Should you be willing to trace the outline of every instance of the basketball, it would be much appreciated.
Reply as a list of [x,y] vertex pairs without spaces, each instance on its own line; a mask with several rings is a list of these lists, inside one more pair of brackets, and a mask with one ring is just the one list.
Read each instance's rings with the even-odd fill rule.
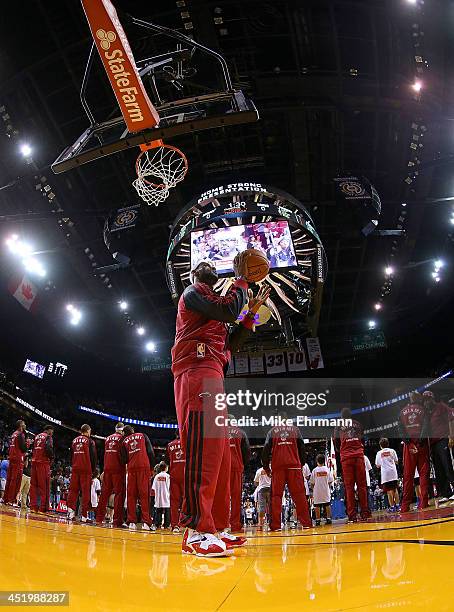
[[255,249],[246,249],[247,256],[245,264],[245,277],[248,282],[258,282],[264,279],[268,275],[270,266],[269,267],[269,262],[266,256],[262,251]]

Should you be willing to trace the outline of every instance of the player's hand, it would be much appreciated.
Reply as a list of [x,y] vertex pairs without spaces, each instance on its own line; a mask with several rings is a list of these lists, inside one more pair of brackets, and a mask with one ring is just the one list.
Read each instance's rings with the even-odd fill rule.
[[234,259],[233,264],[234,273],[237,278],[241,278],[246,279],[246,262],[248,255],[247,250],[237,254]]
[[418,450],[416,446],[414,445],[410,445],[409,448],[410,453],[415,454],[419,453],[418,452]]
[[266,285],[262,285],[259,290],[255,298],[253,295],[252,290],[248,290],[248,295],[249,299],[248,306],[249,311],[256,314],[261,306],[266,302],[269,297],[271,292],[271,288]]

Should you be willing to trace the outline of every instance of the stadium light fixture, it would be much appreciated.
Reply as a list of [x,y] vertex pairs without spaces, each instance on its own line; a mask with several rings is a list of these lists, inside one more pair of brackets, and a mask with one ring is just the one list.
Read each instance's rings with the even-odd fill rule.
[[444,265],[444,262],[441,260],[439,259],[435,261],[434,264],[435,271],[437,271],[441,269]]
[[46,271],[40,262],[36,259],[32,257],[27,258],[23,259],[23,264],[26,270],[27,271],[33,274],[35,274],[41,277],[46,277]]
[[155,352],[156,348],[156,344],[154,342],[150,341],[146,343],[145,348],[148,352]]
[[26,143],[23,143],[20,147],[20,151],[23,156],[27,158],[31,156],[33,151],[30,145]]
[[66,309],[70,314],[70,321],[71,325],[78,325],[81,320],[82,316],[82,312],[71,304],[66,305]]
[[417,93],[419,93],[420,92],[422,88],[422,84],[421,81],[417,80],[412,84],[412,86],[413,90]]
[[394,274],[394,268],[391,266],[387,266],[385,269],[385,274],[386,276],[390,276]]
[[377,312],[378,311],[382,309],[382,304],[379,302],[378,302],[374,304],[374,308]]
[[371,329],[375,329],[377,324],[375,320],[369,320],[368,323],[368,328]]
[[125,301],[123,300],[119,302],[119,306],[120,310],[125,311],[126,311],[128,307],[128,303]]
[[137,333],[139,336],[143,336],[145,333],[145,328],[141,326],[140,325],[137,329]]

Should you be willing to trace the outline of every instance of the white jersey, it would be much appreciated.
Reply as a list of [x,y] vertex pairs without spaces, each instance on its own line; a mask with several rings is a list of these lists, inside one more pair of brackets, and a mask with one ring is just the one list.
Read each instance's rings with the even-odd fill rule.
[[310,480],[313,487],[313,503],[315,504],[330,503],[331,497],[331,490],[330,486],[334,481],[333,475],[326,466],[317,466],[312,472]]
[[152,488],[155,493],[155,508],[170,508],[170,475],[166,472],[160,472],[154,477]]
[[367,487],[370,487],[370,470],[372,470],[372,466],[367,456],[365,454],[364,457],[365,466],[366,478],[366,483]]
[[96,508],[98,505],[98,494],[101,490],[101,484],[99,479],[98,478],[94,478],[92,479],[91,488],[91,504],[92,508]]
[[265,470],[263,469],[265,468],[259,468],[256,472],[254,479],[254,483],[258,485],[256,490],[257,492],[263,488],[270,487],[271,485],[271,478],[267,475]]
[[381,468],[381,483],[383,484],[392,481],[397,481],[398,477],[396,465],[398,462],[398,458],[397,454],[395,450],[390,448],[384,448],[377,452],[375,462],[376,466]]
[[311,474],[310,468],[309,467],[307,463],[305,463],[302,469],[305,487],[306,496],[309,497],[310,492],[309,491],[309,481]]

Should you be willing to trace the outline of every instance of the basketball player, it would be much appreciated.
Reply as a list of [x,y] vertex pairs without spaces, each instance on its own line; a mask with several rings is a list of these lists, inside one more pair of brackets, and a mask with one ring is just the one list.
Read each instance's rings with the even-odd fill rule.
[[305,459],[304,443],[299,429],[293,425],[280,425],[274,427],[268,432],[262,454],[262,464],[268,475],[272,472],[271,491],[271,518],[270,527],[271,531],[281,531],[281,517],[282,497],[286,483],[296,508],[297,518],[304,528],[312,528],[302,469]]
[[16,424],[16,430],[12,433],[9,449],[9,463],[5,488],[4,498],[3,499],[5,504],[14,504],[20,489],[25,455],[27,448],[25,433],[26,426],[24,420],[18,420]]
[[448,405],[441,401],[436,401],[432,391],[426,390],[423,394],[424,406],[428,414],[428,418],[430,427],[430,449],[434,465],[437,482],[437,491],[439,495],[438,504],[445,503],[454,499],[454,472],[449,450],[449,445],[454,446],[454,412]]
[[230,484],[231,509],[230,518],[230,526],[233,531],[240,531],[242,527],[241,522],[241,511],[242,497],[243,477],[245,466],[249,463],[250,455],[250,448],[248,439],[246,433],[238,427],[229,425],[228,430],[228,434],[230,447],[231,461]]
[[[255,299],[249,295],[249,311],[235,330],[229,333],[226,323],[234,323],[248,301],[248,284],[244,279],[247,252],[234,256],[234,271],[237,279],[224,297],[217,294],[212,290],[218,279],[216,268],[210,263],[200,262],[192,272],[193,284],[186,288],[179,300],[175,341],[172,351],[172,371],[174,376],[175,400],[182,447],[186,454],[184,498],[180,524],[187,528],[183,537],[182,552],[202,556],[225,556],[227,548],[246,544],[245,539],[232,536],[225,531],[229,524],[230,482],[230,450],[226,429],[212,425],[216,415],[222,414],[214,408],[214,395],[223,392],[224,371],[228,365],[231,350],[235,350],[248,335],[253,326],[255,314],[268,297],[269,292],[263,287]],[[205,435],[210,429],[216,435]],[[212,391],[207,391],[208,381]]]
[[81,493],[82,502],[81,516],[81,520],[84,524],[89,521],[88,513],[90,508],[90,504],[92,475],[96,468],[97,460],[96,449],[94,441],[90,439],[91,433],[91,427],[87,424],[83,424],[80,429],[80,435],[73,440],[71,447],[71,458],[72,470],[67,503],[69,520],[74,519],[78,495]]
[[340,452],[340,455],[345,491],[347,516],[350,523],[357,521],[357,515],[355,495],[355,485],[356,483],[361,516],[364,521],[371,517],[368,500],[368,494],[365,467],[362,426],[359,422],[351,418],[352,414],[350,408],[344,408],[341,413],[342,420],[352,420],[352,426],[346,424],[336,429],[334,436],[335,442]]
[[45,513],[49,511],[50,485],[50,465],[54,455],[53,446],[53,436],[54,428],[50,425],[45,427],[43,432],[35,436],[32,456],[31,475],[30,502],[30,506],[32,511]]
[[117,527],[121,527],[123,523],[123,511],[125,495],[125,466],[120,459],[120,450],[123,442],[124,432],[124,424],[120,422],[115,425],[115,432],[106,438],[105,444],[104,461],[104,467],[101,494],[98,503],[96,515],[96,522],[101,524],[104,520],[106,515],[106,508],[110,496],[114,494],[114,503],[113,526]]
[[151,466],[154,466],[155,462],[154,452],[149,437],[142,433],[135,433],[134,428],[130,425],[126,425],[123,430],[124,437],[120,452],[122,464],[128,464],[127,501],[127,520],[130,530],[136,530],[136,524],[137,520],[136,511],[137,501],[140,501],[142,520],[142,529],[148,531],[153,523],[150,514],[150,492]]
[[170,482],[170,517],[171,527],[174,533],[180,532],[179,521],[179,514],[182,506],[184,483],[184,477],[185,455],[180,441],[178,433],[176,439],[167,444],[166,454],[167,462],[169,466]]
[[423,398],[418,392],[410,393],[410,403],[403,407],[400,413],[400,420],[403,443],[403,492],[401,506],[401,512],[408,512],[413,498],[413,493],[415,470],[417,466],[420,479],[420,493],[418,509],[428,508],[428,498],[430,463],[429,458],[429,444],[426,436],[428,415],[423,404]]

